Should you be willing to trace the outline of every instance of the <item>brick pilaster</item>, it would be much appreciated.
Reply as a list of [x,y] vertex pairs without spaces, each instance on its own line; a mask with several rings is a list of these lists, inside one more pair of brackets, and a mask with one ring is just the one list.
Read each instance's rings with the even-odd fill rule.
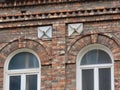
[[65,42],[65,24],[58,23],[60,24],[54,24],[53,29],[53,34],[52,45],[53,53],[52,51],[53,56],[52,67],[52,90],[65,90],[65,83],[66,85],[65,80],[65,45],[66,47]]

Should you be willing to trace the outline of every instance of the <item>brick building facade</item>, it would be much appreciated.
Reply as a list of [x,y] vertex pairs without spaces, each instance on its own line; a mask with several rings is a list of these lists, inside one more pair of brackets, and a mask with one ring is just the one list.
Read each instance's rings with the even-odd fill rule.
[[[81,90],[79,87],[79,79],[83,83],[79,78],[77,68],[79,57],[81,56],[80,52],[89,46],[92,45],[94,49],[106,49],[106,53],[110,53],[109,55],[113,61],[111,61],[111,66],[107,66],[111,69],[110,80],[111,84],[110,89],[104,89],[107,90],[120,90],[120,13],[120,0],[27,0],[5,1],[3,0],[0,4],[0,62],[0,90],[12,90],[6,87],[10,86],[11,81],[10,76],[19,75],[19,72],[13,73],[9,72],[9,68],[10,62],[15,55],[21,52],[29,52],[35,55],[38,59],[39,63],[39,67],[38,71],[33,70],[33,73],[39,73],[36,79],[39,79],[39,83],[37,85],[38,89],[45,90]],[[25,76],[20,73],[21,77]],[[99,90],[95,87],[94,88],[95,90]],[[88,90],[87,88],[83,90]]]

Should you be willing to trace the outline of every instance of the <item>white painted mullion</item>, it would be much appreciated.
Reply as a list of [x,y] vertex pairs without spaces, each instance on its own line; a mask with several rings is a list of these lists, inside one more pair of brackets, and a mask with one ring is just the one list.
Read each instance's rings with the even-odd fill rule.
[[78,77],[79,81],[81,81],[80,86],[80,90],[82,90],[82,69],[78,70],[80,71],[80,77],[79,79]]
[[41,84],[39,83],[41,83],[40,80],[40,74],[37,74],[37,90],[40,90],[41,85],[40,87]]
[[97,68],[98,72],[98,78],[97,76],[98,82],[98,90],[99,90],[99,69],[101,68]]
[[16,75],[14,74],[18,75],[16,74],[27,73],[35,73],[40,71],[39,68],[34,68],[36,69],[26,69],[14,70],[8,70],[7,73],[13,75],[13,74]]
[[26,82],[26,77],[23,73],[21,76],[21,90],[25,90]]
[[82,69],[86,69],[99,68],[103,68],[112,67],[114,65],[110,64],[96,64],[92,65],[81,65],[80,68]]
[[99,90],[99,86],[98,88],[99,83],[98,80],[99,82],[98,77],[98,68],[94,68],[94,90]]
[[79,65],[76,69],[77,69],[76,80],[77,80],[76,87],[77,89],[75,90],[82,90],[82,70]]
[[115,66],[111,67],[111,90],[114,90],[114,73],[113,75],[114,71],[114,67]]
[[10,82],[10,76],[8,75],[6,79],[7,83],[6,81],[6,85],[5,90],[9,90],[10,84],[9,86]]

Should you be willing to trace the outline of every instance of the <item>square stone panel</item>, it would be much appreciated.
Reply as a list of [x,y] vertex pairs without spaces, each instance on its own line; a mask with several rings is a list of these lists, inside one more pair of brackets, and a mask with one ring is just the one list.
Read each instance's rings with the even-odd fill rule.
[[74,33],[76,32],[79,36],[83,30],[83,23],[75,23],[73,24],[68,24],[68,36],[70,36]]
[[38,28],[38,38],[45,39],[51,39],[52,37],[52,26],[41,26],[39,27]]

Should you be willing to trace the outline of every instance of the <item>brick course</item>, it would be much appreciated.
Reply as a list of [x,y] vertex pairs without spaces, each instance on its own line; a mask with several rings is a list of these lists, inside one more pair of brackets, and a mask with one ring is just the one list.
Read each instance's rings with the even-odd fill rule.
[[[41,65],[41,90],[76,90],[76,58],[80,50],[84,47],[91,44],[100,44],[104,45],[110,49],[113,55],[114,59],[114,67],[115,89],[113,90],[120,90],[120,77],[119,73],[120,61],[120,14],[119,16],[120,8],[119,6],[120,2],[119,0],[91,0],[93,1],[85,0],[81,1],[77,0],[49,0],[49,2],[46,1],[48,0],[39,0],[35,2],[34,0],[32,1],[15,3],[0,3],[0,59],[0,90],[3,90],[3,80],[4,72],[3,72],[5,67],[4,65],[8,56],[14,51],[18,49],[25,48],[31,49],[37,53],[40,59]],[[52,39],[48,40],[38,38],[38,35],[37,28],[41,26],[45,26],[46,25],[52,25],[53,30],[52,31]],[[72,36],[68,36],[68,30],[67,25],[72,23],[83,23],[83,32],[79,35],[73,34]]]

